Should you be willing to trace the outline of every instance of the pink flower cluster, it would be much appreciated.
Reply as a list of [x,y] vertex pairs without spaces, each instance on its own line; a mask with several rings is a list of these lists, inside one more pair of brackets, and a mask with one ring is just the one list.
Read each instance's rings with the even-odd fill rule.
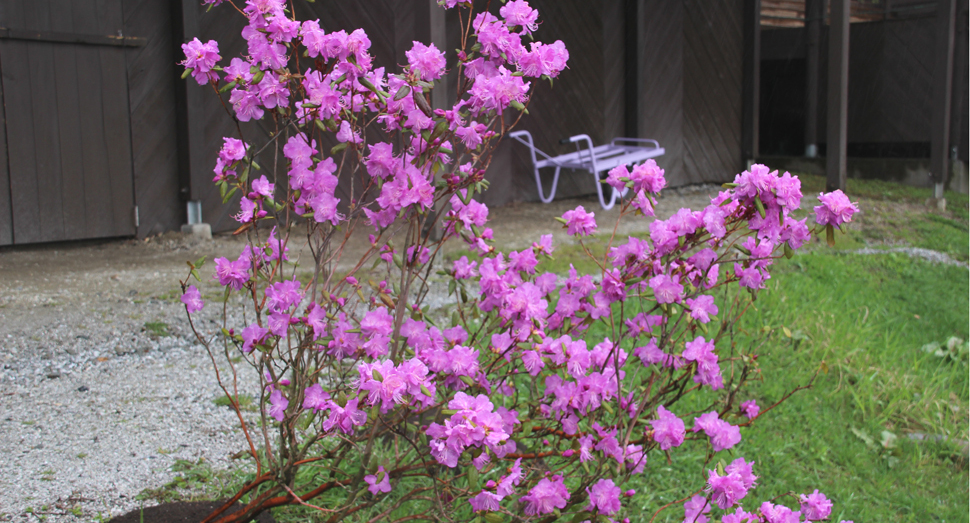
[[458,391],[448,404],[448,408],[457,411],[442,425],[432,422],[424,432],[430,437],[431,455],[440,463],[448,467],[457,467],[459,455],[468,448],[477,448],[488,449],[480,455],[479,465],[483,466],[490,460],[488,451],[500,458],[516,450],[516,445],[509,437],[518,421],[516,412],[500,408],[496,409],[487,396],[481,394],[474,397]]

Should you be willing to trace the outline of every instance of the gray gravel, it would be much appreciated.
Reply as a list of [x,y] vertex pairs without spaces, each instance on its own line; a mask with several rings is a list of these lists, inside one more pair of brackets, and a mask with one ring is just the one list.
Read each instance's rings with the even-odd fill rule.
[[[69,312],[55,323],[33,330],[3,329],[0,380],[0,466],[7,473],[0,477],[0,520],[7,521],[62,521],[90,521],[105,520],[152,502],[134,499],[143,489],[164,485],[175,477],[170,468],[176,460],[206,460],[215,468],[225,468],[231,455],[247,447],[237,428],[238,421],[231,409],[216,406],[212,400],[221,395],[206,350],[189,337],[183,310],[173,303],[150,300],[92,314]],[[154,338],[142,328],[145,318],[168,323],[173,335]],[[242,381],[241,393],[254,394],[252,389],[250,379]],[[208,330],[214,331],[214,324],[206,323]]]

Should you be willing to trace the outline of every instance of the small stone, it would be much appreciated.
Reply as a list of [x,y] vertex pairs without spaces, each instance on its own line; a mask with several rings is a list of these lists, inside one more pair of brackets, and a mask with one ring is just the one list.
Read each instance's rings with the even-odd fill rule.
[[89,388],[86,386],[82,385],[76,390],[79,392],[85,392],[89,391]]
[[78,352],[76,348],[72,347],[67,347],[66,349],[65,347],[65,352],[70,355],[75,356],[73,355],[77,355]]
[[59,371],[54,370],[47,372],[46,377],[49,379],[56,379],[61,377],[61,375]]
[[132,351],[127,348],[121,345],[117,345],[114,349],[117,355],[121,356],[127,354]]

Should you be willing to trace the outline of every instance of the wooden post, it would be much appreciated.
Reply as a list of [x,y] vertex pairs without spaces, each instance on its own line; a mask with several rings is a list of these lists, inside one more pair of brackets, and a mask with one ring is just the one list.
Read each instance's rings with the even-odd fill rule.
[[846,172],[847,116],[850,4],[850,0],[831,0],[831,23],[829,29],[827,108],[827,116],[826,191],[832,191],[839,189],[845,191]]
[[742,120],[742,154],[744,160],[755,160],[759,154],[759,127],[761,32],[760,25],[760,0],[744,0],[743,9],[744,57],[742,95],[743,99]]
[[639,107],[638,102],[640,93],[638,84],[639,74],[639,54],[638,5],[640,0],[624,0],[624,23],[623,27],[624,35],[623,56],[624,64],[624,137],[639,138]]
[[[180,196],[183,201],[200,200],[210,187],[204,154],[204,89],[196,83],[194,79],[189,77],[183,80],[176,77],[176,117],[179,165],[179,188]],[[184,59],[184,54],[180,45],[200,36],[198,16],[198,2],[194,0],[176,0],[171,3],[175,50],[179,60]]]
[[805,156],[811,158],[817,157],[818,128],[819,70],[820,66],[821,38],[821,28],[824,23],[825,13],[825,0],[806,0],[805,28],[806,32],[806,115],[804,143],[805,147]]
[[931,126],[931,174],[934,184],[934,198],[940,201],[943,197],[943,191],[947,178],[949,162],[949,154],[952,82],[954,46],[954,27],[956,0],[939,0],[937,3],[935,39],[935,59],[933,77],[933,93]]

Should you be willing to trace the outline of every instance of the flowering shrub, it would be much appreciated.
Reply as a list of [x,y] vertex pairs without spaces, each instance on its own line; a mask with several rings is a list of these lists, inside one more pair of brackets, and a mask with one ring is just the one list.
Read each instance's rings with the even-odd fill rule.
[[[256,466],[255,477],[207,521],[240,521],[285,503],[313,507],[334,522],[361,512],[377,519],[469,521],[536,520],[611,521],[624,518],[625,485],[635,476],[650,473],[647,456],[661,452],[672,458],[688,438],[710,446],[706,464],[741,441],[741,430],[778,403],[762,408],[745,396],[744,385],[758,373],[753,349],[723,342],[770,275],[773,262],[809,241],[810,225],[792,216],[802,199],[798,178],[757,165],[741,174],[702,211],[682,209],[669,219],[652,221],[649,238],[611,242],[597,274],[539,274],[538,261],[555,253],[550,234],[521,251],[504,253],[492,248],[487,207],[472,198],[488,186],[482,177],[496,142],[526,110],[535,78],[553,79],[565,68],[569,56],[562,42],[522,44],[538,25],[538,13],[523,0],[508,1],[494,13],[473,11],[469,2],[440,0],[445,8],[461,8],[462,42],[451,71],[460,78],[457,102],[449,108],[431,108],[429,93],[448,71],[444,51],[415,41],[400,73],[373,67],[369,38],[362,30],[325,32],[315,20],[296,22],[280,0],[250,0],[235,9],[247,17],[248,54],[221,67],[217,42],[184,44],[186,75],[228,95],[236,120],[272,119],[277,130],[268,142],[286,157],[286,172],[257,174],[254,144],[228,136],[216,162],[214,181],[226,199],[239,191],[238,221],[250,240],[237,259],[215,259],[218,284],[245,297],[247,325],[224,325],[221,339],[198,338],[214,357],[219,342],[230,366],[237,356],[259,372],[261,421],[250,427],[235,402],[235,372],[219,381],[236,410]],[[770,500],[759,505],[747,495],[757,482],[754,463],[739,458],[710,469],[693,495],[677,502],[687,522],[791,522],[827,520],[833,503],[817,491],[796,498],[798,511]],[[623,219],[652,217],[656,194],[666,186],[663,169],[652,162],[612,170],[605,182],[632,195],[622,206]],[[816,223],[830,231],[850,220],[857,207],[838,191],[820,197]],[[422,302],[437,267],[456,305],[450,320],[439,317]],[[578,240],[597,231],[596,216],[579,206],[559,219]],[[346,273],[337,270],[345,245],[354,233],[369,234],[369,249]],[[288,245],[299,234],[312,255],[312,278],[298,280]],[[478,255],[443,264],[441,246],[454,237]],[[200,292],[185,280],[183,301],[190,318],[204,306]],[[690,412],[679,400],[697,393],[714,399],[704,412]],[[729,302],[717,302],[716,291],[734,286],[746,289]],[[223,509],[246,496],[246,509],[228,516]],[[325,152],[324,139],[338,144]]]

